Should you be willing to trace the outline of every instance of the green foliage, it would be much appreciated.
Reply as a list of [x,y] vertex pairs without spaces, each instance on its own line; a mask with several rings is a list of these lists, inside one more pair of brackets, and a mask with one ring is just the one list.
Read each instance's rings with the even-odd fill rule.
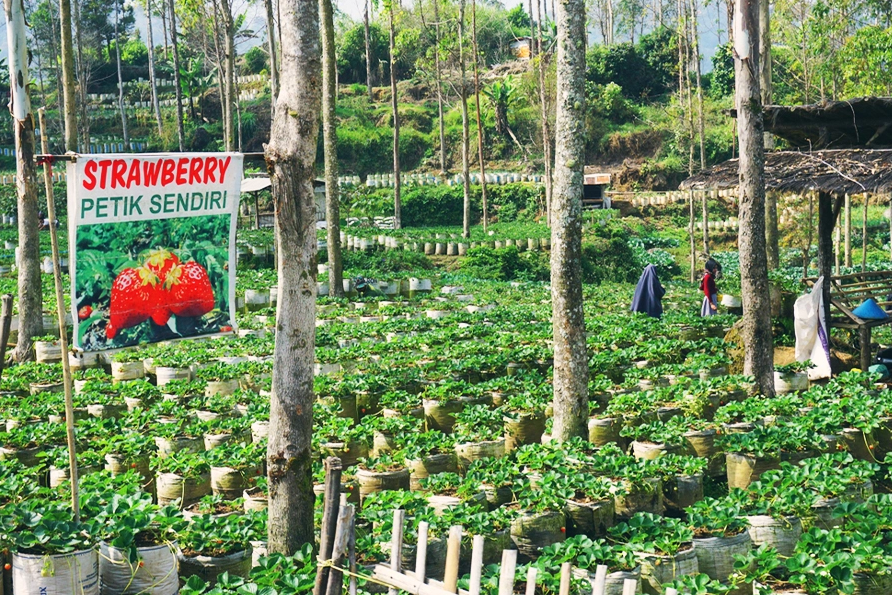
[[550,277],[550,270],[547,255],[537,252],[519,252],[514,245],[499,249],[493,249],[486,247],[473,248],[469,250],[467,256],[461,263],[461,271],[477,279],[499,280],[503,281],[512,280],[547,281]]
[[268,69],[268,59],[267,54],[260,46],[255,46],[248,50],[243,57],[244,70],[245,74],[260,74],[264,72]]
[[[343,83],[366,82],[365,44],[364,27],[362,23],[358,23],[346,30],[337,46],[337,65],[339,82]],[[389,47],[387,35],[377,23],[371,23],[369,32],[370,44],[370,50],[373,76],[378,76],[377,81],[381,81],[389,75]]]

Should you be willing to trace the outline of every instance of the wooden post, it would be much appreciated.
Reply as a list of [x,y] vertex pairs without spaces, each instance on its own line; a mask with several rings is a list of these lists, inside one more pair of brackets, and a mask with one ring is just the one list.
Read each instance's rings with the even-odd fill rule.
[[348,557],[350,576],[348,590],[348,595],[357,595],[357,573],[356,550],[355,519],[354,515],[353,526],[351,527],[348,553]]
[[328,581],[329,567],[324,564],[331,559],[339,515],[342,466],[340,458],[334,457],[328,457],[325,461],[326,473],[324,491],[324,504],[320,540],[319,559],[321,563],[318,568],[314,588],[314,595],[322,595]]
[[[841,233],[841,229],[839,225],[835,225],[835,230],[834,252],[835,258],[835,274],[838,276],[840,273],[840,253]],[[892,238],[892,225],[890,225],[890,238]],[[892,222],[892,219],[889,221]]]
[[838,214],[841,198],[836,198],[836,207],[835,209],[831,195],[825,192],[818,192],[818,263],[819,275],[824,277],[823,289],[824,311],[822,315],[829,331],[830,309],[830,281],[832,274],[832,262],[831,258],[832,244],[832,233]]
[[538,569],[534,566],[528,566],[527,577],[525,595],[535,595],[536,589],[536,584]]
[[417,580],[424,582],[426,578],[426,564],[428,541],[428,537],[429,523],[423,521],[419,523],[417,541],[416,564],[415,572]]
[[851,227],[852,223],[851,216],[851,199],[850,195],[846,194],[844,199],[845,203],[844,207],[845,211],[844,220],[844,241],[845,245],[844,264],[845,267],[852,267],[851,236]]
[[472,551],[470,575],[469,586],[469,591],[470,595],[480,595],[480,591],[485,541],[484,535],[474,535],[472,542]]
[[502,555],[500,574],[499,578],[498,595],[513,595],[517,556],[517,550],[503,550]]
[[453,593],[457,593],[457,585],[459,569],[459,559],[462,529],[461,526],[452,526],[449,531],[447,542],[447,548],[444,578],[444,589],[449,592]]
[[862,228],[862,253],[861,272],[866,271],[867,255],[867,232],[868,234],[867,225],[868,217],[869,195],[866,193],[862,195],[864,200],[863,205]]
[[6,350],[9,339],[11,326],[13,306],[13,296],[9,294],[2,295],[2,307],[0,307],[0,376],[2,376],[2,372],[4,368],[6,359]]
[[343,591],[343,565],[354,528],[354,506],[349,504],[339,508],[336,529],[331,557],[333,565],[329,568],[326,595],[341,595]]
[[559,595],[570,595],[571,573],[572,564],[569,562],[564,562],[561,567],[559,590]]
[[595,579],[593,585],[593,595],[605,595],[606,582],[606,578],[608,567],[605,565],[597,565],[596,570]]
[[696,268],[696,253],[695,230],[694,199],[694,192],[692,189],[689,193],[689,224],[690,256],[690,281],[692,284],[696,282],[696,277],[697,273]]
[[[391,547],[391,571],[400,572],[401,568],[401,563],[405,514],[405,510],[394,510]],[[397,595],[398,590],[391,587],[388,591],[389,595]]]
[[862,371],[866,372],[871,365],[871,333],[871,327],[864,325],[859,328],[860,358],[860,367]]
[[634,595],[637,593],[638,581],[631,579],[625,579],[623,589],[623,595]]
[[[44,175],[51,242],[55,295],[57,303],[57,316],[61,347],[67,438],[71,483],[71,497],[73,514],[75,522],[79,521],[78,479],[76,456],[76,446],[74,424],[74,412],[72,392],[72,380],[68,349],[68,343],[65,319],[65,308],[61,272],[59,248],[54,199],[52,165],[49,160],[44,160]],[[44,109],[42,106],[38,111],[42,148],[43,154],[49,154],[48,141],[45,125]]]

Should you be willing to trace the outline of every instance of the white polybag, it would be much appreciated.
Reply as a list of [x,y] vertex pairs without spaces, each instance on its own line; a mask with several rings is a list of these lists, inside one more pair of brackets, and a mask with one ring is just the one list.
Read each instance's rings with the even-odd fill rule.
[[99,595],[98,558],[97,551],[92,549],[61,555],[39,555],[14,553],[12,560],[13,584],[13,595]]
[[815,283],[811,292],[800,296],[794,304],[794,322],[796,338],[795,349],[795,360],[801,362],[811,360],[813,366],[808,372],[808,378],[812,380],[831,377],[829,338],[828,326],[823,317],[823,289],[824,278],[820,277]]
[[142,564],[131,565],[127,559],[127,552],[101,542],[100,547],[100,595],[178,595],[179,586],[175,545],[162,545],[138,548],[138,553]]

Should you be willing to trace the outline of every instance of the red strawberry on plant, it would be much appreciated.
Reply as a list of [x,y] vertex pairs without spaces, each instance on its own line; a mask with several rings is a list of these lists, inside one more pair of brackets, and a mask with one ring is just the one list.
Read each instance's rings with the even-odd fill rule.
[[160,292],[159,278],[147,267],[126,268],[120,272],[112,285],[110,302],[109,321],[106,327],[106,333],[109,339],[113,339],[119,330],[135,326],[147,320],[157,307]]
[[169,290],[168,302],[170,311],[178,316],[193,317],[201,316],[213,310],[215,302],[212,286],[205,268],[195,261],[189,261],[176,266],[169,271],[164,282],[164,288]]
[[88,305],[85,305],[78,310],[78,316],[79,320],[85,320],[92,315],[92,307]]

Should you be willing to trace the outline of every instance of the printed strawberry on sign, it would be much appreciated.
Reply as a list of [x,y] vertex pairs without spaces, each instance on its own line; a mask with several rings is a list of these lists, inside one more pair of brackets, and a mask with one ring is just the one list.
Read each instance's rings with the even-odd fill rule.
[[88,352],[233,330],[234,317],[235,257],[234,241],[244,156],[233,153],[192,153],[156,155],[85,155],[69,165],[69,211],[73,216],[69,250],[72,273],[72,314],[77,322],[74,345]]

